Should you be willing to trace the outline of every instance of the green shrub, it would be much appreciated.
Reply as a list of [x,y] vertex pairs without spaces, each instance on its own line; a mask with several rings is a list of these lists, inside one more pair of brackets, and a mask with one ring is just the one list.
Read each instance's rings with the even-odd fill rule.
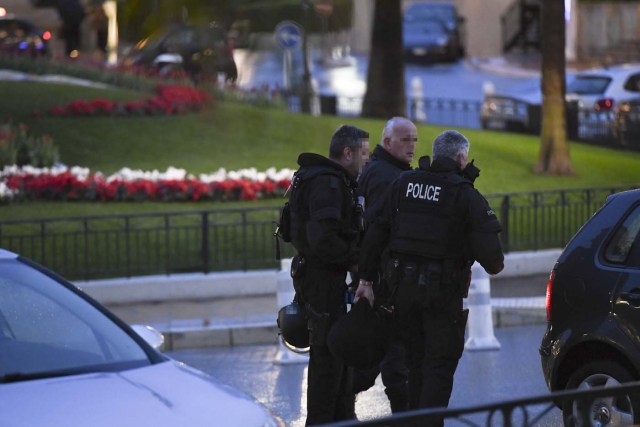
[[25,124],[16,124],[10,123],[0,124],[0,168],[10,165],[19,165],[17,166],[31,165],[35,167],[49,167],[59,161],[59,149],[54,145],[53,140],[49,135],[38,136],[30,135]]

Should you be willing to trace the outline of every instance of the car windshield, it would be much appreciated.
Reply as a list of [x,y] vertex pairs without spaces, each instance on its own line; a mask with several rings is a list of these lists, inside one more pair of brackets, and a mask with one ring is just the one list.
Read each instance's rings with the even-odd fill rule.
[[567,88],[567,92],[570,93],[588,95],[594,95],[603,94],[612,80],[609,76],[576,76],[569,84]]
[[416,5],[407,9],[405,16],[413,20],[418,20],[432,18],[439,19],[445,22],[455,22],[456,18],[453,7],[446,5],[426,4],[428,5]]
[[91,372],[115,371],[149,365],[150,361],[144,349],[122,329],[90,303],[52,278],[30,266],[16,260],[4,259],[0,261],[0,383],[36,378]]
[[447,31],[443,24],[438,21],[434,20],[427,20],[423,21],[411,21],[405,22],[404,27],[405,32],[414,33],[441,34],[447,34]]

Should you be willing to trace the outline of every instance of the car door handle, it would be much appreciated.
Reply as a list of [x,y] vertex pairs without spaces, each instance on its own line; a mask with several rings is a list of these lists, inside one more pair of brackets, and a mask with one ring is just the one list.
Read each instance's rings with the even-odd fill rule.
[[640,290],[636,291],[638,292],[625,292],[621,293],[621,299],[627,301],[633,305],[636,306],[640,305]]

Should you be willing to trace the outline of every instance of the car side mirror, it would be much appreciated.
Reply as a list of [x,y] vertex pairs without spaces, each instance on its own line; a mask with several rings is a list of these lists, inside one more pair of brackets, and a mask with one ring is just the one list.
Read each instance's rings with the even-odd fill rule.
[[140,337],[152,347],[156,350],[161,351],[164,345],[164,336],[159,331],[152,327],[145,325],[135,324],[130,326]]

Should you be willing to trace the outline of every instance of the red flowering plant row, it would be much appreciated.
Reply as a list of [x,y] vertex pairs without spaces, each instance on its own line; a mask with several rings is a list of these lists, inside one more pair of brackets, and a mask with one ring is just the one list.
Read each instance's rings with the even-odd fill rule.
[[78,167],[68,168],[64,166],[38,169],[28,166],[22,167],[12,166],[0,171],[0,201],[19,200],[53,200],[86,201],[221,201],[255,200],[283,196],[290,184],[293,171],[288,169],[277,171],[273,167],[261,173],[253,169],[227,172],[223,168],[212,174],[203,174],[198,177],[188,174],[182,169],[170,168],[165,172],[154,171],[150,172],[136,171],[125,168],[108,177],[99,172],[91,173],[88,169]]
[[[124,102],[103,99],[85,100],[76,100],[66,105],[53,107],[48,113],[54,116],[84,116],[107,115],[168,115],[200,110],[211,104],[211,96],[206,92],[191,86],[158,84],[155,88],[155,96],[139,100]],[[35,115],[42,115],[37,111]]]

